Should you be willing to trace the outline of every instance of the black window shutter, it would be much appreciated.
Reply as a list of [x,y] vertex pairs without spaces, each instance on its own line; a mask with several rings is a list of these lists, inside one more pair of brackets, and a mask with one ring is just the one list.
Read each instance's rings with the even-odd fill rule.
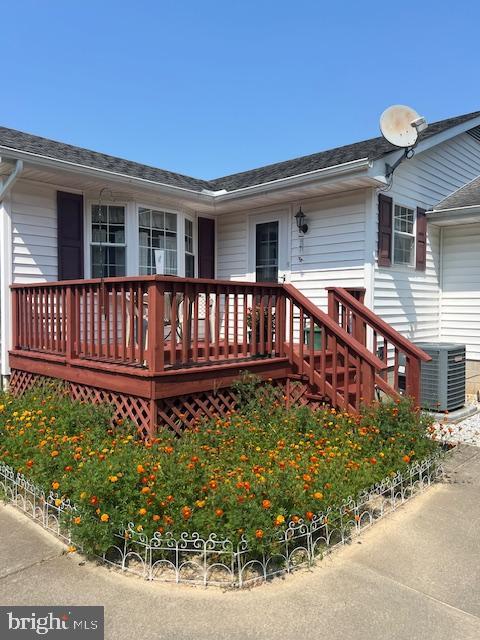
[[426,259],[427,237],[427,223],[426,210],[422,208],[417,207],[417,218],[416,241],[416,270],[426,271]]
[[83,230],[83,196],[76,194],[61,192],[57,192],[57,231],[58,253],[58,280],[83,279],[84,273]]
[[393,203],[392,198],[380,193],[378,200],[378,208],[379,212],[378,221],[378,266],[391,266],[392,256],[392,219]]
[[202,278],[215,279],[215,221],[212,219],[198,217],[198,277]]

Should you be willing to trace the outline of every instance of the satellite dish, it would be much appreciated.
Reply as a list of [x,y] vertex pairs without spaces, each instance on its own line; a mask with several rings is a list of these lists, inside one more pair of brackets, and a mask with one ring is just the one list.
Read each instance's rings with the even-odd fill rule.
[[407,106],[401,105],[394,105],[387,108],[382,114],[380,118],[380,130],[385,139],[395,146],[404,148],[413,147],[417,142],[419,133],[427,128],[427,124],[425,118],[421,117],[415,110]]

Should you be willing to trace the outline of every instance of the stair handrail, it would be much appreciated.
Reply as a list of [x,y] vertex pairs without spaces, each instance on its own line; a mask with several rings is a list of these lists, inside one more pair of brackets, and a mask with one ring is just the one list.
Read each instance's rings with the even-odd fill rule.
[[424,362],[428,362],[432,359],[428,354],[401,334],[382,319],[365,305],[360,302],[342,287],[327,287],[327,291],[336,293],[337,297],[346,302],[368,324],[377,331],[382,333],[393,344],[401,348],[401,350],[413,357],[417,358]]
[[376,369],[382,371],[388,368],[388,365],[370,351],[355,338],[341,327],[327,314],[314,304],[300,291],[294,286],[288,283],[284,283],[283,288],[287,295],[299,305],[301,305],[318,323],[322,324],[332,332],[338,338],[345,343],[360,357],[366,361]]

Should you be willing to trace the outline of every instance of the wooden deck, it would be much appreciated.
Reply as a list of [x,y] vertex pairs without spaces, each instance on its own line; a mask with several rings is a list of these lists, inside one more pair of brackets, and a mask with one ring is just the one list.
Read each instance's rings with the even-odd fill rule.
[[401,380],[406,380],[406,392],[418,400],[420,362],[429,358],[364,306],[361,292],[329,289],[329,314],[324,313],[291,285],[239,282],[148,276],[140,278],[115,278],[12,286],[13,337],[10,354],[11,388],[19,394],[37,380],[47,378],[61,379],[70,385],[72,395],[86,400],[112,402],[117,408],[118,417],[134,419],[146,436],[162,425],[179,431],[203,415],[226,412],[235,406],[235,398],[230,386],[244,370],[283,386],[288,401],[307,403],[327,402],[340,409],[358,412],[362,403],[373,401],[377,389],[394,398],[401,392]]

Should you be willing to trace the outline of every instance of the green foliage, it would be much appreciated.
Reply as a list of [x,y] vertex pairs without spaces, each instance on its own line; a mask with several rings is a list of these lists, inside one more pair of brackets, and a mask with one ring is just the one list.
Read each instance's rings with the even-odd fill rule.
[[78,508],[78,518],[72,523],[74,539],[87,551],[102,552],[112,544],[114,535],[131,521],[138,530],[150,535],[157,531],[216,533],[237,542],[244,533],[253,549],[268,550],[269,532],[285,525],[288,520],[308,519],[400,469],[433,453],[438,445],[427,436],[432,423],[406,400],[371,406],[359,418],[326,408],[313,412],[303,407],[285,408],[281,391],[248,375],[236,387],[241,409],[227,416],[200,423],[178,439],[166,431],[150,442],[140,440],[132,424],[119,424],[112,429],[110,408],[71,402],[60,389],[35,390],[17,399],[8,396],[0,397],[0,459],[26,475],[46,490],[54,489],[63,498],[70,498]]

